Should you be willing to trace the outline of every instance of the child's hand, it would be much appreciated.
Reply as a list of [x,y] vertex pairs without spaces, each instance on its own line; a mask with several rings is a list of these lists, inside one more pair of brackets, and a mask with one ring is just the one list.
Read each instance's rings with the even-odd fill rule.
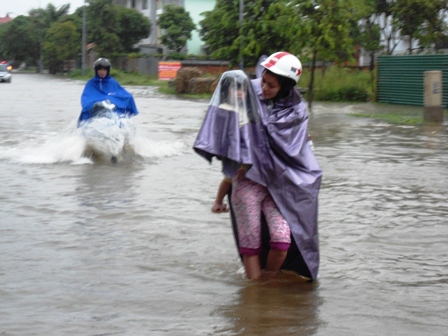
[[212,212],[217,213],[228,212],[229,210],[226,204],[219,204],[215,201],[211,209]]

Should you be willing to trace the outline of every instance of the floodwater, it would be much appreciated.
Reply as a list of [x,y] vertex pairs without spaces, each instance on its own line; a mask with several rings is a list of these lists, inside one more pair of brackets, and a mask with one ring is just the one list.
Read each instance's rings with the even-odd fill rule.
[[228,214],[214,214],[209,211],[221,177],[219,164],[210,165],[191,150],[208,103],[173,99],[158,94],[150,87],[128,88],[135,96],[140,115],[136,117],[135,154],[113,164],[82,157],[83,141],[76,129],[82,82],[34,74],[14,74],[13,83],[0,85],[0,335],[181,335],[448,335],[448,139],[447,124],[422,126],[395,126],[380,121],[351,117],[350,113],[387,107],[368,104],[315,104],[309,121],[316,153],[324,173],[320,197],[319,227],[321,252],[319,280],[309,285],[290,277],[259,283],[245,280],[233,239]]

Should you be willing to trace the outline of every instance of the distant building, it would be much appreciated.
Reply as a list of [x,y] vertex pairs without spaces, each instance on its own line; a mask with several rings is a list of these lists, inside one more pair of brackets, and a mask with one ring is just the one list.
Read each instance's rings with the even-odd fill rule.
[[187,52],[190,54],[199,55],[203,55],[207,53],[206,47],[204,43],[201,39],[199,35],[199,28],[200,30],[199,22],[205,18],[200,14],[207,11],[212,11],[215,6],[216,0],[186,0],[184,5],[185,9],[190,15],[193,21],[196,26],[196,30],[192,31],[192,37],[187,43]]
[[[162,13],[164,8],[168,5],[173,5],[183,7],[190,15],[197,29],[199,28],[199,23],[204,17],[200,15],[202,12],[211,10],[215,7],[216,0],[114,0],[115,5],[121,6],[129,8],[133,8],[139,11],[151,21],[151,34],[145,39],[143,39],[137,44],[143,53],[159,53],[164,49],[160,44],[161,29],[156,24],[158,16]],[[204,42],[200,39],[198,31],[196,30],[192,32],[192,38],[187,42],[186,49],[186,53],[191,54],[205,54]]]
[[[381,24],[387,23],[386,24],[384,29],[384,33],[381,34],[380,44],[387,50],[387,45],[392,51],[392,55],[396,55],[398,56],[405,55],[409,55],[409,48],[411,41],[409,36],[401,36],[399,31],[392,33],[392,18],[385,18],[383,13],[380,18],[376,18],[376,23]],[[362,49],[361,48],[359,56],[359,61],[358,65],[363,66],[368,66],[371,61],[371,56]],[[439,53],[448,54],[448,46],[446,43],[443,45],[438,45]],[[419,41],[413,38],[412,43],[413,53],[415,53],[419,47]],[[383,53],[377,53],[374,58],[374,61],[376,61],[378,56]],[[386,38],[391,35],[390,41]],[[448,18],[444,20],[448,23]]]
[[7,13],[5,17],[0,17],[0,24],[3,24],[8,22],[12,20],[12,19],[9,15],[9,13]]

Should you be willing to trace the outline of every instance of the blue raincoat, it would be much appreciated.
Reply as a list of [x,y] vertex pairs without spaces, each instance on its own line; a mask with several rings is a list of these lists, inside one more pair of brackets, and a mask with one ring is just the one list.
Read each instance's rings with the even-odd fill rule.
[[[289,96],[273,104],[262,97],[260,79],[251,81],[247,102],[252,106],[246,109],[248,123],[239,123],[235,114],[224,113],[214,101],[220,86],[218,85],[203,123],[193,147],[197,153],[210,161],[215,157],[222,160],[224,174],[232,178],[242,163],[249,167],[246,173],[246,177],[262,185],[266,186],[291,229],[292,242],[282,269],[292,270],[313,280],[317,278],[319,263],[319,250],[317,217],[318,213],[318,196],[322,173],[308,140],[308,118],[305,101],[294,88]],[[260,256],[261,266],[265,267],[269,247],[269,235],[267,227],[262,225],[262,252]],[[246,76],[241,70],[225,72],[220,82],[225,78],[233,75]],[[233,214],[232,219],[236,241],[238,245],[238,235]]]
[[95,103],[96,103],[108,100],[115,105],[115,110],[118,115],[128,117],[137,115],[138,111],[132,95],[126,90],[108,73],[106,77],[102,79],[97,74],[87,82],[81,97],[82,110],[78,122],[78,126],[92,117],[91,111]]

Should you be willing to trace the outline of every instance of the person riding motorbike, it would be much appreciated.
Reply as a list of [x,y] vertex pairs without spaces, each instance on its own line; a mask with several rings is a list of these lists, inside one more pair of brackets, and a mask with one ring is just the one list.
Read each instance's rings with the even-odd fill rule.
[[93,67],[94,67],[95,75],[93,78],[89,79],[84,88],[81,98],[81,102],[82,110],[78,120],[78,128],[84,124],[95,115],[98,110],[104,108],[105,101],[107,105],[106,108],[112,109],[121,117],[129,117],[137,115],[138,111],[133,96],[125,89],[109,74],[112,67],[110,61],[106,58],[102,57],[95,61]]

